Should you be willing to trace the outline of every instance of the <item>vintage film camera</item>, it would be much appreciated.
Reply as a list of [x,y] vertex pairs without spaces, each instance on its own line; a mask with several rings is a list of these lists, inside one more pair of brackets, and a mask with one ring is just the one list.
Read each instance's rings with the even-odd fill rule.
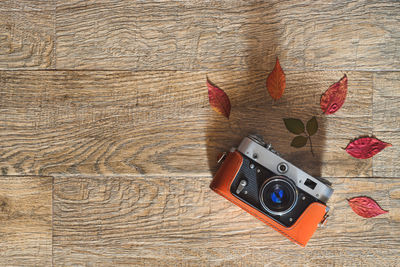
[[325,183],[313,177],[280,157],[270,144],[266,144],[259,135],[251,135],[244,138],[237,149],[233,149],[224,159],[210,185],[211,189],[254,216],[294,242],[304,247],[319,225],[324,225],[329,209],[325,204],[333,193],[333,189]]

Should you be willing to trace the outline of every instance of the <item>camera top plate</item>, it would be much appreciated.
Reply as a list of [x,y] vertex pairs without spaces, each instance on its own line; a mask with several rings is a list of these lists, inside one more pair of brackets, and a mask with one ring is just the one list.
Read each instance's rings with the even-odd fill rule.
[[[314,197],[324,203],[328,201],[334,190],[329,186],[298,168],[289,162],[277,155],[275,151],[269,148],[272,146],[265,147],[248,137],[245,137],[240,144],[237,150],[246,156],[278,175],[284,175],[293,181],[296,186]],[[279,167],[283,165],[287,167],[283,174]]]

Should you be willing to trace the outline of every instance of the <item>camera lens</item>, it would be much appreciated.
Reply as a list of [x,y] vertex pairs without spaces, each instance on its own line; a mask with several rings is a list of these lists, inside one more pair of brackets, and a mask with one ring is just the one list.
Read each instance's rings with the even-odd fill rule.
[[281,204],[283,199],[284,193],[284,191],[278,187],[274,188],[272,193],[271,194],[271,199],[273,203],[277,204]]
[[292,183],[288,178],[281,176],[275,176],[265,182],[262,186],[260,192],[260,197],[261,203],[264,209],[269,212],[276,215],[281,215],[286,213],[292,210],[297,201],[297,191]]

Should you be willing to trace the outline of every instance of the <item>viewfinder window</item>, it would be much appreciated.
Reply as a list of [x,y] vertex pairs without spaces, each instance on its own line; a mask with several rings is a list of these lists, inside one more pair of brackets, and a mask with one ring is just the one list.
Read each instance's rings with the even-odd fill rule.
[[316,183],[309,179],[306,179],[305,183],[304,184],[308,187],[312,189],[314,189],[316,187]]

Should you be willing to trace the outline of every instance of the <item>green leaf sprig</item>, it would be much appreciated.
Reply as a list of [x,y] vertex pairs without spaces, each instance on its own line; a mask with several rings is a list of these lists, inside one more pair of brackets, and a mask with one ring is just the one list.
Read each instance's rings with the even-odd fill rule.
[[318,125],[317,120],[315,116],[313,116],[307,123],[305,127],[304,124],[300,119],[290,118],[284,118],[283,120],[287,129],[292,133],[298,135],[294,137],[291,143],[292,148],[293,147],[300,148],[305,146],[306,145],[308,140],[310,141],[310,147],[312,155],[315,156],[313,150],[312,142],[310,137],[316,133],[318,129]]

